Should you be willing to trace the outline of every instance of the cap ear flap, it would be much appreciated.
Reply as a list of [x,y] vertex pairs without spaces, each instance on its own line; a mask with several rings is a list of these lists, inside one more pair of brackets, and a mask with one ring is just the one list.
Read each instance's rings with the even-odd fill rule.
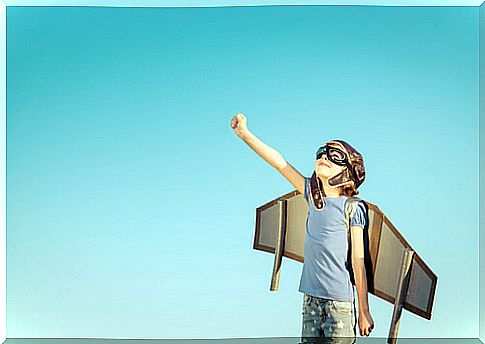
[[324,205],[324,202],[323,204],[325,194],[323,188],[324,187],[320,185],[320,181],[317,176],[315,171],[310,180],[310,185],[311,197],[316,208],[318,209],[322,209]]
[[363,182],[365,178],[365,172],[361,166],[359,165],[355,165],[353,168],[355,181],[356,187],[360,186]]
[[354,165],[352,169],[353,170],[352,173],[353,171],[353,176],[352,176],[356,183],[359,181],[360,177],[360,170],[358,165]]
[[351,171],[345,165],[345,169],[341,172],[334,176],[330,178],[329,178],[327,182],[330,187],[336,188],[350,183],[352,180],[351,175],[350,177]]

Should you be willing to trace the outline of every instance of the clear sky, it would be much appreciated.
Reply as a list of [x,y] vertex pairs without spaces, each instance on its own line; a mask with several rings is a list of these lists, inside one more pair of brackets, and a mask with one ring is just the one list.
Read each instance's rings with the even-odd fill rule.
[[187,7],[200,6],[204,7],[221,6],[238,6],[283,5],[345,5],[394,6],[480,6],[485,0],[380,0],[307,0],[303,1],[289,0],[186,0],[182,1],[178,0],[0,0],[8,6],[122,6],[137,6],[135,7],[145,6],[149,7],[154,6]]
[[[229,120],[237,111],[246,114],[250,131],[279,152],[306,177],[312,175],[316,148],[324,141],[341,137],[363,153],[368,174],[359,196],[379,206],[439,278],[432,322],[405,311],[398,331],[402,337],[478,337],[478,7],[412,7],[270,6],[264,7],[178,8],[7,7],[7,337],[198,338],[300,336],[303,294],[297,292],[302,264],[284,258],[279,291],[269,292],[273,255],[252,249],[256,207],[294,189],[291,185],[233,134]],[[393,306],[369,294],[371,312],[376,324],[373,336],[387,337]]]

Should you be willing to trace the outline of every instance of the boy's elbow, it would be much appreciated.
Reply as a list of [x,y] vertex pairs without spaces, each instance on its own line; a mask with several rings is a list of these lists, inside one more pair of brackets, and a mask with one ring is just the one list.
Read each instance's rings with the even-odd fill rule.
[[288,165],[287,161],[283,159],[284,160],[279,160],[275,162],[274,161],[273,167],[279,171],[281,173],[282,173],[283,169],[288,166]]

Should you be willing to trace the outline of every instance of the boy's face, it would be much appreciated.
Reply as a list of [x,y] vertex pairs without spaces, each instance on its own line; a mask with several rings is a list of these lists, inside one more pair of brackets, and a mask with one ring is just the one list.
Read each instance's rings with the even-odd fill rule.
[[[345,166],[338,165],[329,160],[326,154],[323,154],[319,159],[315,161],[315,171],[317,175],[321,177],[328,178],[336,175],[342,171],[344,167]],[[338,148],[340,148],[334,145],[328,145],[330,146]]]

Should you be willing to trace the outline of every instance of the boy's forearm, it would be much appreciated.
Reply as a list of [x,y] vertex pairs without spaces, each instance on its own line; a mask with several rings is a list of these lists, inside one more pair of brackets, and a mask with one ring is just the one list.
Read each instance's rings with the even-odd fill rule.
[[363,259],[352,262],[352,266],[354,274],[355,285],[357,290],[358,300],[359,312],[364,311],[369,311],[368,298],[368,291],[367,286],[366,271]]
[[279,152],[274,149],[263,142],[250,132],[248,131],[242,138],[242,140],[256,152],[260,156],[271,165],[278,170],[284,168],[287,164],[286,160],[282,156]]

